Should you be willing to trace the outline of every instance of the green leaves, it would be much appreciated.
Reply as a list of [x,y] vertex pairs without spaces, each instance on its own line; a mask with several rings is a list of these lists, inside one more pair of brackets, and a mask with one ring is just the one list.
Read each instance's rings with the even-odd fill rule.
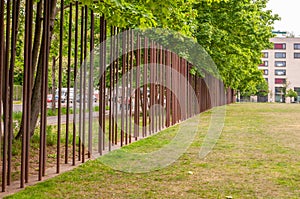
[[269,39],[273,36],[271,32],[273,22],[279,18],[275,15],[273,16],[271,12],[264,9],[266,6],[267,1],[263,0],[252,1],[244,0],[231,0],[233,1],[212,2],[208,4],[204,2],[198,4],[194,7],[198,10],[197,23],[197,30],[194,34],[198,41],[207,51],[209,53],[216,64],[223,78],[225,85],[243,91],[248,91],[253,94],[257,92],[256,86],[264,80],[257,66],[261,63],[261,51],[269,47],[270,45]]

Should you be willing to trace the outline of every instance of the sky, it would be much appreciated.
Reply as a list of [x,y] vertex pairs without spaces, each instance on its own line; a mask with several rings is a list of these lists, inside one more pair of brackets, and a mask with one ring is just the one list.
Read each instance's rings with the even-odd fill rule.
[[299,14],[300,0],[269,0],[268,4],[267,5],[267,9],[272,11],[275,14],[279,14],[280,18],[281,16],[281,21],[276,21],[274,25],[274,30],[286,31],[290,32],[294,32],[295,35],[298,36],[300,35],[300,20]]

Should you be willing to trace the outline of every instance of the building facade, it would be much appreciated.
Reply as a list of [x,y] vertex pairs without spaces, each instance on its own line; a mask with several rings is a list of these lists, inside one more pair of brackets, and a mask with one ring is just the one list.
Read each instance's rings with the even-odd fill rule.
[[270,102],[283,102],[290,101],[290,99],[286,100],[286,98],[283,93],[283,89],[286,88],[286,90],[291,89],[297,92],[298,96],[295,100],[299,102],[300,100],[300,37],[292,38],[282,37],[276,37],[269,40],[274,44],[274,48],[272,49],[262,51],[263,54],[262,63],[259,67],[268,83],[269,87],[269,92],[268,97],[263,100]]

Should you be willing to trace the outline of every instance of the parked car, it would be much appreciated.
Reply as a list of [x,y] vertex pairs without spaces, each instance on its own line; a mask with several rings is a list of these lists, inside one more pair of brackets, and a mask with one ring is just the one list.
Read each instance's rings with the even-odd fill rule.
[[48,103],[52,102],[52,94],[48,94],[47,97],[47,101]]

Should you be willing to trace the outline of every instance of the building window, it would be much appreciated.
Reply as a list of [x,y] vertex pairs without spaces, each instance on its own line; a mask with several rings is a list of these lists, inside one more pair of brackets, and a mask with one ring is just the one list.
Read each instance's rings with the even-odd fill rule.
[[263,61],[262,64],[258,65],[261,66],[268,66],[268,61]]
[[261,70],[263,74],[264,75],[268,75],[268,69],[265,69]]
[[275,78],[275,84],[285,84],[286,83],[286,79],[282,78]]
[[275,43],[274,45],[274,49],[286,49],[286,44],[284,43]]
[[294,58],[296,59],[300,59],[300,53],[294,53]]
[[278,67],[286,67],[286,61],[275,61],[275,66]]
[[262,58],[268,58],[268,52],[263,52],[262,55],[263,53]]
[[275,52],[275,58],[286,58],[286,53],[284,52]]
[[281,76],[285,76],[286,74],[286,70],[275,70],[275,75]]
[[283,88],[281,87],[275,87],[275,94],[283,94]]
[[296,91],[298,96],[297,95],[296,101],[299,102],[300,100],[300,87],[294,87],[294,91]]
[[300,50],[300,43],[295,43],[294,46],[295,51],[296,50]]
[[294,91],[297,92],[298,96],[300,96],[300,87],[294,87]]
[[281,87],[275,87],[275,102],[283,102],[283,88]]

